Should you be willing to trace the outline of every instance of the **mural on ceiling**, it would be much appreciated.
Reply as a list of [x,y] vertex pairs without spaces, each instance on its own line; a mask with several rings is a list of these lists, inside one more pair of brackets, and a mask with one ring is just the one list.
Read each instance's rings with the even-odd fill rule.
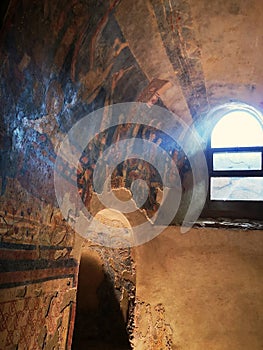
[[[8,178],[17,178],[22,186],[35,196],[43,199],[49,203],[55,203],[53,184],[53,170],[57,149],[64,136],[77,120],[97,109],[114,103],[135,101],[146,102],[150,107],[154,104],[164,106],[157,92],[169,81],[155,79],[149,82],[133,56],[114,16],[114,11],[120,1],[62,1],[55,5],[50,1],[41,2],[38,6],[32,6],[31,0],[12,2],[6,20],[6,24],[1,33],[2,48],[1,53],[1,101],[3,119],[1,133],[1,171],[2,183],[1,194],[5,193]],[[83,167],[78,176],[80,194],[87,205],[92,191],[91,178],[95,162],[99,154],[110,144],[128,136],[145,138],[170,148],[169,152],[174,159],[180,157],[179,148],[172,142],[168,141],[165,135],[137,125],[121,125],[93,139],[93,145],[88,145],[81,163]],[[152,210],[156,205],[156,188],[162,186],[154,169],[147,162],[136,162],[128,159],[115,170],[113,186],[124,186],[129,188],[132,179],[145,177],[151,188],[151,195],[145,206]],[[75,181],[74,175],[69,172],[68,181]]]
[[[70,349],[73,328],[78,264],[75,246],[75,234],[65,222],[56,206],[53,181],[54,165],[59,145],[70,128],[80,119],[94,110],[111,104],[134,101],[147,103],[150,109],[154,104],[164,107],[158,92],[168,84],[168,80],[147,78],[132,53],[115,17],[114,12],[120,1],[74,0],[62,0],[58,2],[47,0],[34,3],[30,0],[11,0],[5,22],[0,34],[0,110],[0,145],[1,209],[0,215],[1,251],[0,276],[0,319],[3,346],[16,348],[19,342],[26,348],[51,348],[55,344]],[[93,190],[91,179],[96,161],[108,145],[130,136],[143,138],[160,145],[178,162],[182,177],[187,167],[180,149],[167,135],[153,128],[147,128],[142,125],[122,125],[96,136],[86,148],[80,160],[80,167],[78,175],[65,164],[60,173],[70,183],[75,185],[77,177],[81,197],[88,207]],[[157,209],[157,190],[163,188],[159,175],[149,162],[127,159],[116,168],[112,178],[112,186],[130,188],[133,179],[145,178],[150,188],[150,194],[144,206],[149,214]],[[122,286],[122,293],[134,294],[134,285],[125,277],[125,281],[116,282]],[[19,337],[14,331],[14,323],[24,325]],[[105,250],[103,257],[107,262],[109,253]],[[115,280],[116,268],[110,277]],[[114,256],[115,262],[123,258]],[[167,160],[162,159],[164,169]],[[36,309],[41,311],[37,314],[32,312]],[[32,319],[37,326],[29,324]],[[154,151],[150,156],[155,157]],[[41,305],[48,306],[41,309]]]
[[160,6],[160,0],[150,0],[155,14],[162,39],[168,56],[177,75],[179,82],[193,118],[196,118],[206,109],[207,103],[205,82],[200,57],[201,57],[201,53],[199,44],[195,37],[191,15],[191,9],[189,3],[184,0],[162,0],[162,6]]

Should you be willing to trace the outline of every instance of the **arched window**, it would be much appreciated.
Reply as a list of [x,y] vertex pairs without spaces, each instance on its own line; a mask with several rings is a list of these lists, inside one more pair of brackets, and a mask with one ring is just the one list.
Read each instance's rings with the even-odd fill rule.
[[263,120],[261,114],[254,109],[247,106],[237,106],[235,109],[232,104],[230,108],[224,108],[217,110],[207,149],[207,156],[210,180],[209,187],[209,194],[207,204],[208,213],[220,216],[239,218],[263,219]]

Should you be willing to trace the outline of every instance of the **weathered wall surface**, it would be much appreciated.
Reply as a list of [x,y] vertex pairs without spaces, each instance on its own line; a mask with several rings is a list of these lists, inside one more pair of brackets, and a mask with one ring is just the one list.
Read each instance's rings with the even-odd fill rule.
[[[0,216],[0,254],[1,259],[0,290],[0,349],[59,349],[70,348],[74,321],[78,266],[83,243],[66,224],[77,213],[70,213],[67,219],[62,218],[56,203],[53,181],[54,164],[60,143],[73,124],[89,113],[101,107],[122,102],[138,101],[163,106],[176,113],[188,124],[204,115],[216,104],[238,99],[262,110],[262,28],[261,23],[262,5],[260,0],[244,1],[214,1],[208,4],[202,0],[159,1],[151,0],[78,1],[74,0],[51,1],[11,0],[0,35],[0,175],[1,179]],[[180,316],[176,325],[172,315],[179,313],[170,302],[172,292],[165,288],[162,293],[155,290],[164,286],[170,275],[173,287],[187,283],[185,265],[198,260],[196,275],[205,278],[200,272],[207,264],[200,258],[208,255],[213,242],[209,240],[208,251],[196,248],[196,258],[187,253],[187,262],[179,261],[185,243],[181,237],[182,251],[174,249],[174,242],[169,249],[166,242],[160,244],[168,260],[160,258],[157,267],[148,255],[155,254],[158,249],[151,248],[158,240],[136,250],[139,270],[136,329],[134,342],[139,349],[191,348],[188,336],[199,322],[199,310],[186,335]],[[238,293],[233,295],[250,310],[260,310],[259,287],[255,280],[256,272],[251,266],[250,251],[258,257],[260,246],[253,248],[259,239],[256,234],[250,234],[247,241],[252,248],[244,242],[241,256],[249,261],[244,267],[248,277],[245,283],[239,268],[242,264],[238,257],[224,253],[227,245],[216,256],[218,265],[209,264],[208,284],[212,294],[223,273],[221,266],[235,279],[234,286],[243,286],[247,292],[244,296]],[[78,180],[80,195],[88,208],[92,192],[90,181],[96,159],[106,146],[119,139],[121,135],[142,136],[151,141],[162,144],[163,136],[152,130],[128,126],[126,130],[121,126],[115,130],[98,136],[88,155],[84,154],[80,161],[81,168],[78,175],[65,166],[60,173],[65,181],[72,185]],[[124,269],[133,269],[129,250],[116,258],[111,250],[103,249],[99,254],[117,297],[117,303],[122,302],[122,310],[126,310],[134,294],[134,277],[122,275]],[[115,187],[122,186],[129,187],[131,180],[140,177],[145,170],[149,184],[156,187],[156,174],[147,163],[136,164],[127,160],[122,169],[116,169]],[[243,345],[238,336],[246,342],[242,334],[243,324],[238,324],[236,330],[232,327],[232,317],[226,320],[233,333],[215,330],[213,338],[204,325],[195,344],[218,346],[212,342],[226,332],[224,347],[236,348]],[[171,155],[179,166],[182,179],[189,167],[175,144],[171,144]],[[256,334],[259,323],[251,315],[251,321],[255,325],[254,336],[249,324],[245,323],[251,344],[256,347],[262,345]],[[156,209],[156,192],[147,202],[149,212]],[[225,256],[237,267],[232,276],[225,263]],[[232,312],[234,307],[232,300],[223,306]],[[141,275],[153,267],[154,277],[150,272],[143,281]],[[174,298],[184,303],[178,289]],[[224,280],[224,288],[233,287],[229,280]],[[178,285],[174,280],[176,273],[182,277]],[[207,300],[213,307],[216,302],[208,295]],[[196,291],[190,290],[190,306]],[[251,295],[248,290],[248,279],[253,286]],[[192,317],[188,308],[182,308],[183,312]],[[233,314],[246,313],[238,308]],[[106,262],[111,259],[115,261],[110,267]],[[219,238],[211,233],[211,240]],[[218,277],[213,278],[218,267]]]
[[177,227],[170,227],[155,239],[141,247],[135,248],[137,281],[135,319],[135,350],[186,349],[192,350],[211,349],[219,350],[236,349],[261,349],[263,345],[262,338],[263,281],[262,270],[263,239],[262,231],[247,231],[220,229],[193,229],[182,235]]
[[1,240],[0,309],[1,327],[0,349],[13,349],[17,347],[21,349],[51,349],[55,346],[59,348],[70,348],[74,322],[76,285],[77,279],[77,256],[73,254],[72,249],[74,242],[73,232],[63,223],[59,211],[50,205],[31,195],[24,189],[16,179],[8,179],[5,192],[1,197]]
[[77,305],[76,318],[72,349],[80,350],[88,349],[101,350],[106,349],[119,350],[126,350],[131,349],[130,342],[133,338],[133,331],[134,327],[133,318],[134,313],[136,280],[135,273],[135,265],[129,250],[125,249],[110,249],[92,246],[87,242],[83,248],[80,266],[79,280],[77,298]]
[[[0,310],[1,326],[0,349],[70,349],[72,340],[76,300],[77,276],[82,242],[69,227],[61,215],[56,203],[53,182],[53,172],[57,149],[64,135],[75,122],[87,113],[107,104],[121,101],[125,97],[126,101],[134,100],[137,94],[147,86],[147,81],[129,51],[116,22],[111,13],[117,3],[78,3],[74,1],[56,3],[49,1],[34,3],[30,2],[11,1],[1,33],[1,93],[0,97],[1,115],[0,143],[1,181],[1,241]],[[125,294],[127,282],[121,279],[117,286],[114,281],[114,276],[120,271],[111,272],[110,267],[105,265],[105,274],[111,274],[109,285],[114,290],[121,290],[116,298],[116,303],[123,301],[123,310],[127,310],[129,302]],[[125,94],[121,95],[117,82],[127,73],[127,84],[125,84]],[[64,172],[64,178],[71,184],[76,178],[76,174]],[[104,249],[100,259],[108,261],[111,250]],[[137,86],[129,85],[131,70]],[[102,294],[100,301],[107,307],[107,300]],[[122,260],[122,255],[115,257],[116,263]]]

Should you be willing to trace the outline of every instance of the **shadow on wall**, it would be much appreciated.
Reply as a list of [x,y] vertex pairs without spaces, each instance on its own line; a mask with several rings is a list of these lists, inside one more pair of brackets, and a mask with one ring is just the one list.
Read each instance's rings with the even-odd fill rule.
[[91,250],[85,250],[81,258],[78,284],[76,317],[73,337],[72,350],[131,350],[129,342],[124,320],[121,311],[119,303],[116,297],[113,283],[103,269],[103,263],[97,253]]

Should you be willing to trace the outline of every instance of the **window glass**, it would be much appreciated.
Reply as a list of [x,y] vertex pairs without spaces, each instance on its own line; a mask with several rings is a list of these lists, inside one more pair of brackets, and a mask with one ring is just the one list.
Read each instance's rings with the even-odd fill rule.
[[261,152],[219,152],[213,154],[213,170],[217,171],[232,170],[261,170],[262,166],[262,157]]
[[263,201],[263,177],[211,177],[211,189],[210,198],[211,200],[244,201]]
[[263,130],[261,125],[257,119],[250,113],[245,111],[233,111],[227,114],[221,118],[214,128],[211,137],[211,148],[242,147],[263,146]]

